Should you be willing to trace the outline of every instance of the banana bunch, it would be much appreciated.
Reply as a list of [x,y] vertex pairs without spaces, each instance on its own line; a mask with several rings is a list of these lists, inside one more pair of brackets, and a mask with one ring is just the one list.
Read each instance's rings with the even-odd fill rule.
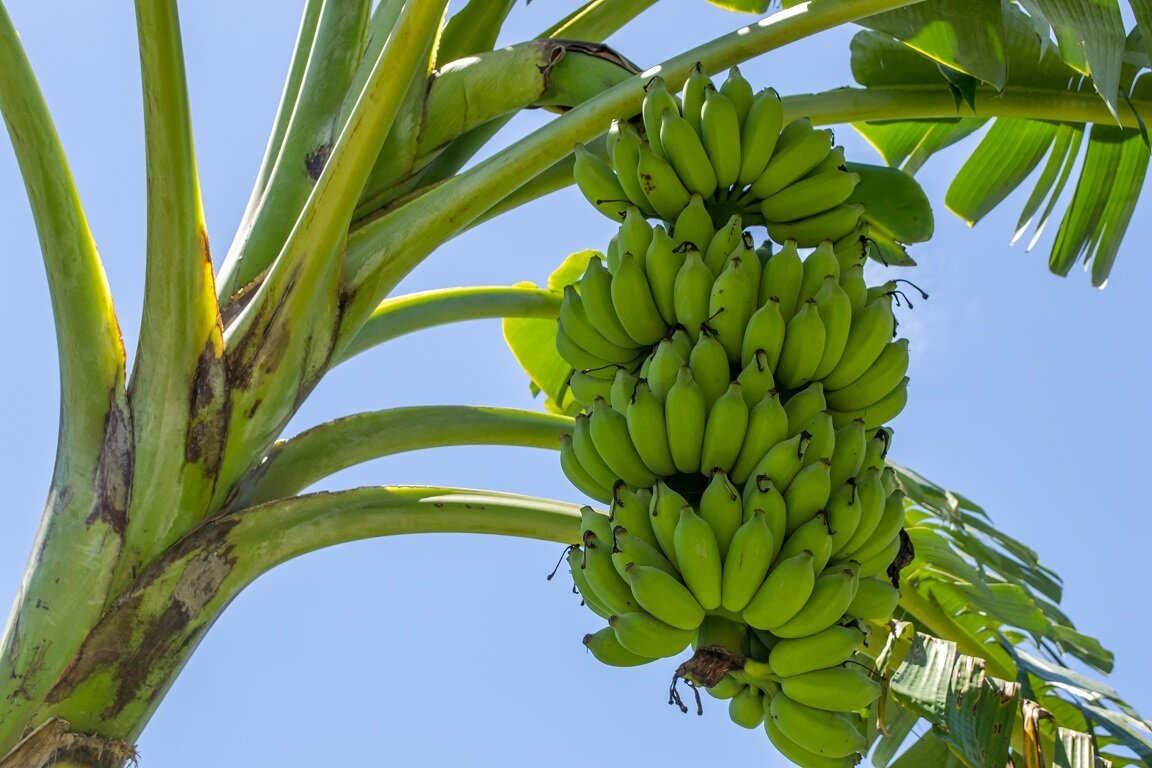
[[783,107],[777,93],[770,88],[756,93],[735,67],[717,89],[698,64],[679,94],[671,93],[659,75],[647,83],[638,126],[618,119],[607,134],[607,160],[578,145],[575,155],[574,178],[585,197],[606,216],[622,221],[631,205],[646,216],[674,223],[697,196],[714,221],[737,213],[750,223],[765,223],[775,241],[796,240],[803,248],[843,238],[855,230],[865,206],[850,199],[861,177],[845,168],[843,148],[833,146],[832,131],[815,128],[806,117],[784,123]]
[[[745,728],[763,727],[776,749],[800,766],[849,766],[868,748],[868,721],[882,685],[870,671],[878,638],[899,604],[896,570],[903,559],[904,494],[885,460],[892,434],[884,425],[901,412],[907,400],[908,341],[895,338],[895,283],[869,286],[862,265],[876,250],[872,231],[899,232],[877,209],[879,186],[863,191],[871,170],[846,163],[842,149],[804,118],[785,124],[779,99],[771,89],[756,94],[735,68],[718,89],[698,67],[677,95],[658,77],[649,82],[638,122],[614,121],[608,136],[608,162],[578,146],[574,175],[587,199],[620,227],[576,283],[564,289],[556,338],[557,352],[574,369],[567,386],[582,410],[560,442],[562,469],[575,486],[609,511],[583,508],[579,544],[567,553],[573,580],[587,607],[608,623],[583,639],[590,653],[608,665],[634,666],[692,651],[675,676],[728,702],[730,719]],[[756,247],[745,226],[764,225],[774,242]],[[673,684],[671,701],[687,711]]]

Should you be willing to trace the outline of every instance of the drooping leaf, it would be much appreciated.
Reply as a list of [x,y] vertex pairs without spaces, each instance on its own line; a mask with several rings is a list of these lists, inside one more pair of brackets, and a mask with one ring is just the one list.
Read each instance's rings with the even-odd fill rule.
[[874,227],[880,227],[886,235],[901,243],[925,242],[931,238],[934,226],[931,206],[922,188],[910,175],[896,168],[849,162],[845,166],[849,172],[860,174],[861,180],[847,201],[865,204],[864,219]]
[[1021,213],[1017,223],[1017,229],[1009,243],[1014,244],[1032,223],[1033,218],[1047,197],[1048,202],[1042,215],[1035,225],[1033,239],[1028,248],[1032,245],[1042,232],[1053,207],[1069,177],[1079,150],[1080,142],[1083,136],[1082,127],[1070,124],[1062,124],[1057,129],[1045,166],[1037,180],[1033,190]]
[[926,765],[935,768],[962,768],[963,764],[948,748],[936,731],[930,731],[913,744],[896,762],[891,764],[890,768],[921,768]]
[[1114,0],[1029,0],[1021,4],[1033,10],[1039,11],[1051,26],[1056,37],[1062,59],[1070,66],[1083,74],[1091,76],[1096,89],[1114,115],[1118,113],[1120,74],[1125,37],[1125,32],[1118,2]]
[[864,123],[855,124],[854,128],[877,150],[886,163],[914,175],[932,154],[965,138],[982,127],[987,121],[981,118],[961,118],[963,119]]
[[945,197],[946,206],[971,226],[1001,203],[1033,170],[1047,152],[1056,136],[1057,125],[1053,123],[1028,120],[1000,121],[994,123],[955,177]]
[[451,16],[445,26],[440,39],[436,57],[438,65],[458,59],[471,54],[491,50],[495,44],[502,26],[515,0],[470,0]]
[[950,4],[945,18],[933,4],[915,4],[862,19],[863,25],[891,36],[933,60],[990,84],[999,89],[1003,87],[1007,77],[1007,63],[1004,48],[1003,14],[1000,0],[970,0]]

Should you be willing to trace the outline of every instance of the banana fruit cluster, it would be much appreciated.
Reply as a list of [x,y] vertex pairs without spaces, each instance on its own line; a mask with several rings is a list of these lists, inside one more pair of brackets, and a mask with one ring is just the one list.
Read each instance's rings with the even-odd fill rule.
[[748,224],[766,224],[770,236],[779,243],[794,239],[802,248],[853,236],[865,207],[850,200],[861,176],[846,169],[842,147],[834,147],[831,129],[816,129],[806,117],[784,123],[784,110],[777,93],[769,88],[756,93],[735,67],[719,89],[697,66],[679,95],[671,93],[659,75],[648,82],[641,114],[643,134],[629,122],[616,120],[608,134],[608,161],[578,146],[573,177],[586,198],[605,215],[621,221],[631,205],[649,217],[675,222],[697,195],[717,222],[739,213]]
[[[756,94],[735,70],[718,90],[698,68],[677,96],[656,77],[647,88],[641,117],[645,135],[630,123],[616,120],[609,133],[610,164],[578,146],[575,179],[590,203],[621,224],[607,247],[563,293],[555,347],[573,371],[567,386],[581,409],[561,443],[561,466],[576,488],[610,509],[583,508],[580,543],[567,554],[573,579],[586,605],[608,624],[583,639],[591,654],[608,665],[633,666],[694,651],[675,676],[728,701],[731,720],[746,728],[762,727],[779,751],[801,767],[851,766],[868,747],[868,721],[881,689],[872,664],[899,600],[898,571],[907,558],[904,495],[885,459],[892,433],[885,426],[907,402],[908,341],[895,338],[894,282],[869,287],[863,275],[868,224],[851,198],[861,176],[848,171],[840,148],[803,118],[784,125],[779,99],[771,89]],[[772,241],[757,247],[745,227],[764,225]],[[674,684],[671,698],[685,711]]]

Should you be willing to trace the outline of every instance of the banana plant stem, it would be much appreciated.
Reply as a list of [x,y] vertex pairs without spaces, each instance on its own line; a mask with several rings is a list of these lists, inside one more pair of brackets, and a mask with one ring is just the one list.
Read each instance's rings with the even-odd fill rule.
[[555,318],[559,311],[561,297],[555,292],[527,285],[512,286],[473,286],[435,290],[405,295],[386,300],[380,304],[358,334],[334,361],[335,365],[386,341],[421,330],[449,323],[488,318],[521,317],[526,318]]
[[293,495],[335,472],[365,461],[402,452],[445,446],[476,445],[501,445],[558,449],[560,435],[571,431],[572,419],[568,417],[513,409],[473,406],[414,406],[351,415],[319,425],[274,446],[265,460],[239,490],[228,508],[235,509]]

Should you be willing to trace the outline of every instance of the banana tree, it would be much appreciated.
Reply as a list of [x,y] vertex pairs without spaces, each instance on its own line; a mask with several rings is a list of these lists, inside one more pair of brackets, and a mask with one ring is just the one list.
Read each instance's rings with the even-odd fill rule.
[[[62,403],[56,464],[35,549],[3,638],[0,766],[122,765],[185,664],[227,605],[259,576],[300,555],[359,539],[414,533],[489,533],[574,545],[580,537],[580,504],[517,494],[437,486],[376,486],[309,493],[315,483],[370,459],[428,448],[477,444],[557,449],[574,427],[565,391],[572,368],[553,350],[570,260],[544,285],[477,286],[403,295],[396,288],[414,269],[453,239],[572,183],[575,144],[604,155],[610,121],[636,119],[654,74],[678,90],[695,70],[719,77],[732,66],[858,23],[849,54],[857,87],[782,96],[783,114],[820,125],[851,124],[893,166],[914,174],[937,152],[958,143],[970,151],[943,198],[948,208],[973,224],[1030,181],[1015,237],[1060,218],[1048,265],[1061,275],[1083,260],[1097,286],[1108,280],[1144,181],[1149,152],[1141,118],[1149,114],[1147,7],[1132,3],[1137,23],[1128,34],[1116,3],[965,3],[862,0],[800,4],[733,30],[642,71],[630,51],[601,44],[655,3],[635,0],[593,0],[523,42],[505,45],[501,33],[518,11],[511,2],[306,2],[271,139],[231,248],[218,260],[210,252],[192,138],[190,100],[175,2],[136,3],[144,114],[147,197],[146,265],[140,337],[130,366],[94,237],[13,18],[0,5],[0,102],[38,231],[56,326]],[[875,670],[886,686],[883,733],[867,732],[876,765],[1003,764],[1012,752],[1029,764],[1087,765],[1152,760],[1152,736],[1121,694],[1073,669],[1080,664],[1108,673],[1113,657],[1060,611],[1061,582],[1028,548],[995,528],[979,505],[899,466],[897,481],[912,502],[903,521],[918,552],[901,590],[899,618]],[[406,334],[475,318],[504,318],[508,341],[551,411],[424,405],[351,414],[295,432],[290,423],[327,373]],[[500,129],[528,108],[549,110],[542,125],[511,141]],[[553,252],[544,273],[564,259]]]

